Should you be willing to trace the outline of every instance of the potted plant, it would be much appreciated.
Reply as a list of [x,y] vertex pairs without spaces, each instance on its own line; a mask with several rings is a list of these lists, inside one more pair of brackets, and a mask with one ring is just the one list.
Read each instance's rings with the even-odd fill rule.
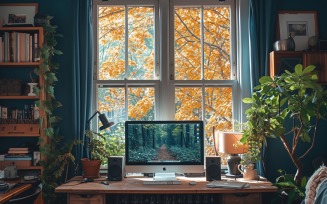
[[[254,90],[252,97],[243,99],[243,103],[247,103],[251,106],[246,110],[247,121],[243,130],[243,134],[241,142],[248,144],[249,148],[248,152],[244,155],[244,159],[254,162],[261,159],[261,154],[262,144],[267,145],[266,137],[279,139],[282,143],[297,170],[293,179],[297,185],[300,185],[303,177],[303,165],[302,160],[314,146],[318,127],[318,121],[326,115],[327,105],[327,93],[321,85],[317,83],[317,75],[314,70],[316,66],[309,66],[305,68],[300,64],[295,66],[294,72],[286,71],[282,75],[277,76],[273,79],[267,75],[259,79],[260,84]],[[301,142],[309,143],[308,148],[303,151],[298,151],[298,147]]]
[[85,135],[89,138],[89,142],[87,146],[88,152],[88,158],[83,158],[81,159],[83,174],[83,178],[99,178],[99,172],[101,165],[106,163],[109,156],[113,156],[124,155],[124,141],[122,137],[114,134],[109,135],[107,132],[101,133],[95,132],[90,130],[86,130]]
[[87,130],[86,129],[85,134],[89,140],[87,141],[89,141],[87,145],[88,158],[82,158],[81,161],[83,173],[83,177],[86,178],[97,178],[99,177],[100,167],[102,162],[108,155],[107,151],[106,150],[106,140],[105,136],[99,133],[91,131],[92,130]]

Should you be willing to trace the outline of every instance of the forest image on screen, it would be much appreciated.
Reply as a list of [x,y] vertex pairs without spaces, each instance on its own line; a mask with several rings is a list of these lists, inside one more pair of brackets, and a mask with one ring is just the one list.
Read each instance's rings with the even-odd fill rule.
[[179,163],[188,164],[192,164],[201,162],[201,156],[202,147],[201,136],[199,124],[193,123],[171,124],[129,124],[128,127],[128,160],[130,164],[157,164],[164,163],[169,165],[169,163],[174,164]]

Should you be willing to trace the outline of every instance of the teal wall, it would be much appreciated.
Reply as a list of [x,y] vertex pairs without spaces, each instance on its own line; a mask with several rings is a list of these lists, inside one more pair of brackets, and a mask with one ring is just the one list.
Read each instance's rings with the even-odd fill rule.
[[46,14],[54,17],[51,24],[58,26],[57,33],[63,34],[63,38],[58,38],[58,44],[57,49],[62,51],[64,54],[60,56],[57,56],[53,59],[60,64],[60,68],[58,71],[57,76],[59,80],[55,88],[56,99],[63,104],[62,108],[57,109],[56,115],[57,115],[63,118],[63,121],[60,126],[60,131],[63,136],[73,135],[72,134],[69,121],[72,121],[72,113],[71,111],[73,106],[71,97],[72,95],[72,86],[71,82],[72,76],[72,67],[73,39],[72,28],[71,26],[73,22],[73,10],[75,3],[80,0],[55,0],[57,1],[49,0],[0,0],[0,3],[38,3],[38,10],[40,14]]
[[[56,57],[54,60],[58,62],[61,66],[61,67],[57,74],[59,81],[55,90],[56,98],[64,104],[62,108],[58,109],[57,115],[61,116],[63,120],[60,127],[62,135],[69,138],[72,134],[69,121],[72,121],[72,117],[73,113],[71,111],[73,106],[71,97],[72,95],[72,86],[71,82],[72,76],[72,68],[73,39],[71,24],[73,23],[72,18],[72,11],[77,0],[33,0],[35,1],[27,0],[0,0],[1,3],[35,2],[39,4],[39,13],[54,16],[52,23],[59,26],[58,33],[63,34],[64,37],[58,39],[58,49],[64,52],[64,55]],[[324,19],[327,19],[327,11],[326,13],[327,4],[326,0],[281,0],[278,6],[279,10],[317,10],[318,12],[319,32],[322,39],[327,39],[327,27]],[[280,168],[286,170],[290,173],[294,172],[294,167],[286,153],[279,140],[270,140],[267,155],[267,159],[270,163],[266,162],[267,176],[270,180],[274,180],[277,175],[277,169]],[[319,136],[316,142],[316,148],[308,156],[305,162],[307,166],[310,166],[312,159],[320,155],[327,157],[327,150],[326,152],[327,142],[326,132],[327,124],[325,120],[320,123],[322,127],[318,133]],[[310,168],[307,173],[310,174],[312,170]]]
[[[296,169],[293,164],[291,160],[279,139],[268,139],[268,145],[266,159],[266,168],[267,176],[270,181],[275,181],[275,179],[279,174],[277,173],[277,169],[282,169],[286,171],[290,174],[295,173]],[[313,10],[318,12],[318,28],[319,38],[326,40],[327,38],[327,22],[324,20],[327,19],[327,14],[326,10],[327,6],[327,0],[314,0],[310,1],[306,0],[280,0],[278,4],[278,10],[291,10],[298,11],[309,10]],[[327,129],[327,120],[320,120],[319,126],[315,148],[304,158],[303,162],[305,166],[304,174],[308,176],[312,174],[314,170],[312,166],[312,161],[316,158],[322,156],[327,158],[327,139],[326,135]],[[307,145],[303,145],[298,148],[300,150],[299,152],[301,155],[308,146]]]
[[279,7],[278,5],[279,10],[293,10],[297,11],[306,10],[312,10],[317,11],[318,15],[318,29],[319,37],[322,39],[327,39],[327,28],[326,24],[327,14],[326,10],[327,8],[327,1],[325,0],[279,0]]

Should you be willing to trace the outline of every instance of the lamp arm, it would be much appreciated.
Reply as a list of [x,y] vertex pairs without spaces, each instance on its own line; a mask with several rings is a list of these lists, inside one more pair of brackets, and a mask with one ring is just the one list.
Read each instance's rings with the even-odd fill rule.
[[87,128],[90,129],[90,124],[91,120],[95,117],[96,114],[100,114],[99,110],[98,112],[97,110],[91,117],[91,118],[87,120],[86,125],[87,123]]

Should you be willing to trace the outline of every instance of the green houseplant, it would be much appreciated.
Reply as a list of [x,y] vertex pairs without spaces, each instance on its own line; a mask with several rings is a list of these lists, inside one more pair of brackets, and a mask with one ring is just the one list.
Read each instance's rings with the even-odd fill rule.
[[[248,103],[250,107],[246,110],[247,120],[243,129],[243,136],[241,141],[248,144],[249,150],[244,157],[247,161],[255,162],[261,159],[261,154],[262,144],[267,145],[266,139],[267,137],[279,139],[282,143],[297,170],[293,179],[297,185],[300,185],[303,177],[303,165],[302,160],[312,149],[315,144],[316,137],[319,120],[325,116],[327,111],[327,93],[321,85],[317,83],[317,75],[315,72],[315,66],[309,66],[305,68],[300,64],[295,66],[294,72],[286,71],[282,75],[277,76],[273,79],[267,75],[259,79],[260,84],[255,87],[255,91],[251,98],[242,99],[244,103]],[[298,150],[300,142],[309,143],[308,148],[302,152]]]
[[88,158],[82,158],[81,161],[83,173],[83,177],[88,178],[95,178],[99,177],[99,172],[101,164],[103,160],[107,155],[107,153],[105,143],[105,138],[102,134],[94,132],[90,130],[86,130],[85,133],[88,139],[87,149],[88,153]]
[[52,58],[56,55],[60,55],[63,53],[56,49],[57,43],[57,38],[62,36],[56,32],[58,26],[50,24],[53,17],[49,16],[45,16],[46,20],[42,26],[44,29],[44,43],[38,52],[42,62],[41,66],[34,71],[44,79],[44,86],[35,88],[36,93],[42,91],[45,95],[44,100],[40,100],[37,104],[44,113],[40,118],[42,130],[44,136],[39,138],[40,150],[44,158],[40,162],[40,164],[43,168],[41,178],[43,186],[42,189],[42,195],[45,203],[49,204],[58,202],[59,198],[55,193],[55,188],[67,180],[70,164],[74,165],[75,159],[74,155],[71,153],[73,147],[76,142],[74,141],[64,141],[62,136],[59,133],[59,128],[56,127],[61,120],[62,119],[54,114],[55,110],[63,105],[55,99],[55,86],[58,80],[56,76],[56,73],[59,68],[59,64],[55,63]]
[[101,131],[100,133],[89,130],[85,130],[85,134],[89,140],[87,145],[88,153],[88,158],[82,158],[81,160],[83,171],[83,176],[86,178],[95,178],[99,177],[99,172],[101,164],[106,163],[108,157],[115,155],[124,155],[124,141],[120,136],[116,135],[109,135],[109,133],[104,131],[103,134]]

